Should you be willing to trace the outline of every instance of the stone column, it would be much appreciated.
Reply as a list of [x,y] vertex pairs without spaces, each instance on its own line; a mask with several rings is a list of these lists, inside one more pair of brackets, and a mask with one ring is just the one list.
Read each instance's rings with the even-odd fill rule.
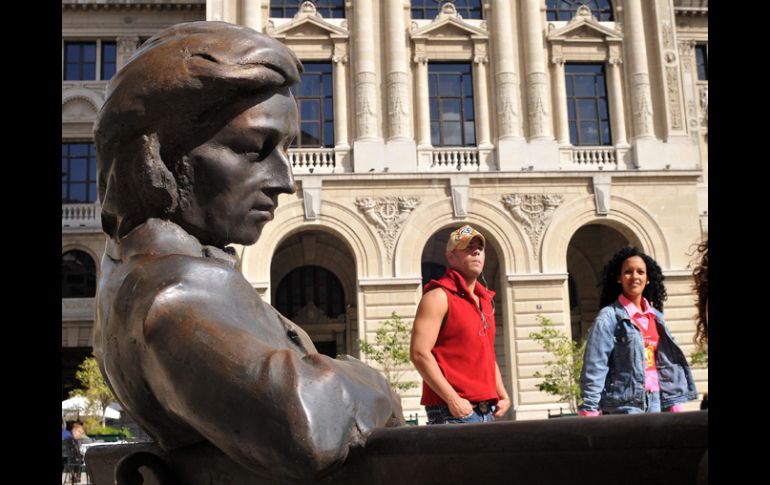
[[515,67],[514,46],[513,42],[514,34],[511,30],[516,28],[511,17],[511,2],[505,1],[497,1],[492,6],[493,10],[490,16],[492,44],[495,55],[495,69],[497,92],[498,139],[522,139],[520,119],[520,112],[518,104],[518,80]]
[[552,49],[551,60],[553,67],[554,93],[555,105],[554,110],[556,114],[556,135],[559,145],[567,146],[571,144],[569,133],[569,127],[564,65],[565,61],[562,55],[562,45],[554,45]]
[[253,29],[259,32],[263,32],[262,19],[262,0],[240,0],[241,2],[241,24],[245,26]]
[[524,24],[526,28],[525,38],[526,58],[528,115],[529,127],[529,139],[536,140],[553,140],[552,134],[549,97],[549,91],[545,69],[545,58],[543,42],[543,29],[540,10],[541,0],[525,0],[523,7],[525,15]]
[[206,0],[206,21],[224,21],[237,24],[239,7],[238,0]]
[[383,145],[378,128],[377,94],[376,89],[377,79],[375,67],[374,27],[374,17],[372,0],[358,0],[352,5],[353,15],[353,33],[351,43],[354,47],[355,85],[356,135],[353,148],[354,160],[354,168],[356,172],[380,171],[383,167]]
[[335,150],[336,148],[349,150],[348,129],[348,120],[347,111],[348,107],[347,90],[347,67],[348,59],[345,43],[335,43],[334,48],[334,54],[332,57],[333,67],[334,95],[333,99],[334,107]]
[[417,114],[417,143],[419,149],[428,149],[432,148],[430,124],[429,99],[428,78],[428,60],[426,56],[415,55],[414,62],[416,66],[416,73],[415,77],[417,92],[416,104]]
[[387,37],[386,41],[387,57],[387,99],[388,139],[386,149],[386,164],[391,170],[400,171],[416,171],[416,147],[412,136],[408,78],[408,60],[409,46],[406,40],[406,33],[404,17],[405,10],[403,0],[385,0],[385,18]]
[[623,99],[622,75],[621,70],[622,59],[620,55],[620,45],[611,45],[608,62],[609,66],[608,72],[609,82],[609,105],[611,112],[611,121],[613,140],[616,147],[622,148],[629,147],[626,139],[625,120],[625,115]]
[[490,141],[489,112],[487,89],[487,70],[486,66],[488,62],[485,46],[478,44],[475,47],[475,53],[473,61],[476,97],[475,95],[477,143],[480,148],[492,148]]
[[645,39],[641,0],[626,0],[624,12],[627,50],[631,77],[631,96],[634,124],[634,138],[653,138],[653,114]]
[[139,36],[123,36],[116,38],[116,70],[120,70],[128,61],[137,49],[139,45]]

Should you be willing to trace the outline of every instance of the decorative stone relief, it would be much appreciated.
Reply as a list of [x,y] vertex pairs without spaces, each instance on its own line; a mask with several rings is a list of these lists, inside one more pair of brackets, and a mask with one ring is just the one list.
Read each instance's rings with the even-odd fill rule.
[[456,8],[452,3],[446,2],[441,7],[439,13],[434,20],[434,22],[441,20],[445,18],[457,18],[462,19],[461,15],[457,12]]
[[674,39],[672,26],[670,21],[665,20],[661,22],[662,37],[663,45],[665,49],[674,49],[674,43],[673,39]]
[[[649,87],[649,82],[637,82],[635,89],[636,92],[634,108],[634,118],[637,134],[652,132],[650,125],[653,114],[650,101],[648,97]],[[638,76],[643,76],[646,81],[647,74],[637,75]]]
[[355,202],[356,206],[364,215],[367,221],[373,225],[382,239],[387,251],[388,262],[392,261],[394,244],[400,232],[401,227],[411,212],[420,202],[420,197],[414,196],[406,196],[402,197],[358,197]]
[[516,109],[513,93],[515,92],[516,74],[511,72],[498,73],[498,109],[497,113],[500,120],[501,130],[500,136],[508,136],[514,134],[514,126],[518,113]]
[[408,101],[408,81],[406,72],[391,72],[388,76],[388,111],[391,136],[409,136],[408,129],[409,122]]
[[680,58],[684,66],[684,67],[688,67],[690,62],[692,58],[695,45],[695,41],[691,40],[683,40],[678,43],[679,47]]
[[671,118],[671,124],[673,129],[679,130],[683,130],[682,112],[681,108],[679,86],[678,72],[675,66],[670,66],[665,68],[666,74],[666,82],[668,94],[669,111]]
[[119,69],[125,65],[137,49],[139,45],[139,36],[122,36],[116,38],[116,45],[117,49],[116,58],[116,68]]
[[313,2],[309,1],[304,1],[298,10],[297,14],[295,14],[293,18],[296,19],[314,16],[315,17],[322,18],[322,16],[317,10]]
[[708,85],[703,85],[699,87],[700,113],[700,118],[702,126],[706,126],[708,122]]
[[376,88],[375,84],[376,76],[374,72],[358,72],[356,78],[356,109],[358,129],[360,135],[366,137],[375,136],[376,118]]
[[547,89],[545,73],[533,73],[529,75],[529,110],[528,112],[531,129],[531,136],[537,136],[545,133],[545,125],[548,114],[545,103],[545,99],[547,95]]
[[540,241],[545,229],[550,221],[555,210],[564,200],[564,196],[559,194],[514,194],[503,195],[502,200],[504,205],[512,215],[514,219],[522,225],[524,230],[530,238],[536,258],[539,254],[539,249]]
[[335,64],[338,63],[347,64],[349,59],[348,60],[347,44],[343,42],[335,42],[334,47],[333,53],[332,60]]

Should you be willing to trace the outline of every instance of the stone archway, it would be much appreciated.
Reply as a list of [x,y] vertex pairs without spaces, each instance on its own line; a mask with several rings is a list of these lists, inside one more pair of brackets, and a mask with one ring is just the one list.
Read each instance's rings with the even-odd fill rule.
[[335,236],[320,230],[308,230],[291,235],[278,246],[271,265],[271,301],[278,310],[303,328],[309,335],[320,353],[335,357],[339,354],[351,353],[357,338],[356,283],[356,269],[355,258],[343,242]]
[[614,253],[622,247],[630,245],[641,246],[639,239],[627,235],[610,226],[603,224],[586,224],[576,231],[570,240],[567,250],[567,263],[572,335],[573,341],[582,342],[586,335],[599,309],[598,305],[601,288],[601,270]]

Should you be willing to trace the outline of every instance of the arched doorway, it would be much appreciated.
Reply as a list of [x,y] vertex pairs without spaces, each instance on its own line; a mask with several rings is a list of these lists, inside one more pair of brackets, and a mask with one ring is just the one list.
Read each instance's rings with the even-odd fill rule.
[[271,263],[272,301],[276,309],[306,331],[320,353],[334,357],[352,352],[352,343],[357,336],[356,325],[351,324],[357,320],[355,305],[356,298],[355,285],[356,278],[355,261],[350,251],[340,239],[323,231],[309,230],[291,236],[280,244]]
[[569,242],[567,253],[567,262],[572,338],[579,343],[583,341],[595,317],[599,310],[598,305],[601,288],[601,282],[600,277],[601,271],[613,254],[623,247],[631,245],[641,247],[639,239],[632,236],[628,236],[609,226],[601,224],[588,224],[577,230]]
[[72,250],[63,254],[61,258],[62,298],[93,298],[95,295],[96,277],[96,266],[93,258],[85,252],[78,250]]

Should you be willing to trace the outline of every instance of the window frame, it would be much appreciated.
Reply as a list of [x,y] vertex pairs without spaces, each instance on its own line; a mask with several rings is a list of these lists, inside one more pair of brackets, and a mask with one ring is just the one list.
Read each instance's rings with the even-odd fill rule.
[[[118,51],[116,39],[63,39],[62,50],[62,81],[109,81],[117,71],[117,53]],[[94,62],[69,62],[69,47],[75,45],[81,45],[80,53],[82,57],[82,48],[88,46],[93,46],[94,50]],[[69,78],[68,67],[71,65],[79,65],[79,74],[74,78]],[[105,62],[105,48],[114,46],[114,59]],[[87,77],[83,72],[83,64],[93,64],[93,77]],[[112,72],[108,77],[105,73],[105,66],[112,66]]]
[[[335,18],[346,18],[345,0],[308,0],[316,6],[316,10],[324,19]],[[269,7],[269,17],[274,18],[292,18],[298,13],[301,6],[305,0],[286,0],[275,2],[271,0]],[[274,3],[279,3],[282,5],[274,6]],[[341,15],[334,14],[341,11]]]
[[[614,16],[614,9],[611,0],[546,0],[546,21],[550,22],[555,21],[568,21],[572,19],[581,5],[588,3],[592,3],[596,4],[597,8],[590,8],[592,16],[601,22],[611,22],[615,21]],[[571,7],[563,8],[559,5],[564,2],[569,3]],[[603,1],[607,3],[606,8],[599,5]]]
[[[694,50],[694,57],[696,76],[697,81],[708,81],[708,44],[704,43],[696,43]],[[699,59],[699,53],[701,58],[703,59]],[[703,73],[700,72],[703,70]]]
[[[607,83],[607,70],[606,63],[598,62],[565,62],[564,69],[569,138],[571,145],[577,147],[613,147],[613,135],[609,94]],[[592,76],[594,80],[593,84],[594,96],[578,96],[576,91],[575,78],[579,76],[588,77],[591,73],[570,72],[570,69],[578,66],[594,66],[600,68],[600,72]],[[598,143],[587,143],[582,141],[580,124],[590,122],[591,120],[597,125],[597,131]],[[579,101],[587,100],[594,100],[595,117],[591,119],[582,119]],[[597,92],[598,88],[596,80],[601,75],[604,92],[604,96]],[[603,134],[603,124],[606,124],[607,139],[605,142]],[[601,113],[601,99],[603,99],[605,111]]]
[[[448,147],[478,147],[478,139],[476,125],[474,82],[472,63],[460,61],[430,61],[428,65],[428,100],[430,123],[431,146],[439,148]],[[456,121],[444,119],[443,114],[446,103],[442,101],[450,101],[459,99],[460,115],[459,123],[461,144],[448,144],[444,141],[445,135],[444,125]],[[460,74],[460,96],[445,96],[440,93],[440,79],[442,75],[452,77]],[[473,141],[467,143],[466,126],[469,122],[473,130]],[[461,66],[467,68],[467,72],[453,72],[448,69],[454,66]],[[434,123],[438,123],[438,139],[434,138]],[[465,94],[464,78],[468,79],[469,94]],[[467,118],[467,102],[470,101],[470,118]],[[436,116],[434,116],[434,99],[436,103]],[[446,67],[448,71],[442,71],[439,67]]]
[[[67,197],[62,196],[62,204],[94,204],[98,199],[98,191],[96,171],[96,158],[95,145],[93,141],[84,141],[68,140],[62,142],[62,166],[65,159],[64,148],[67,147],[66,159],[67,161],[67,172],[62,171],[62,190],[66,184],[67,189]],[[86,166],[85,172],[86,176],[84,180],[72,180],[72,160],[84,158],[81,156],[73,156],[71,152],[73,145],[87,145],[85,160]],[[71,195],[72,191],[71,189],[73,184],[81,184],[85,186],[85,201],[72,201]],[[67,176],[65,182],[65,173]],[[93,189],[93,194],[90,193]]]
[[[308,75],[318,75],[320,80],[319,85],[320,93],[312,95],[301,95],[302,82],[290,88],[297,104],[299,117],[298,123],[299,127],[299,134],[292,143],[291,148],[331,148],[335,147],[334,104],[334,70],[331,62],[321,60],[303,61],[304,70],[301,76],[302,81]],[[303,123],[317,123],[319,127],[319,144],[306,144],[303,140]],[[318,118],[304,118],[302,107],[304,102],[309,102],[318,101]],[[313,71],[315,66],[323,66],[324,71]],[[329,139],[327,144],[327,135]]]
[[[420,19],[432,20],[440,13],[442,4],[446,3],[446,0],[412,0],[410,7],[410,18],[414,20],[422,20]],[[452,2],[459,15],[465,20],[469,19],[480,20],[484,19],[484,10],[482,0],[457,0]],[[468,5],[475,2],[478,5]],[[419,16],[414,16],[416,12]]]

